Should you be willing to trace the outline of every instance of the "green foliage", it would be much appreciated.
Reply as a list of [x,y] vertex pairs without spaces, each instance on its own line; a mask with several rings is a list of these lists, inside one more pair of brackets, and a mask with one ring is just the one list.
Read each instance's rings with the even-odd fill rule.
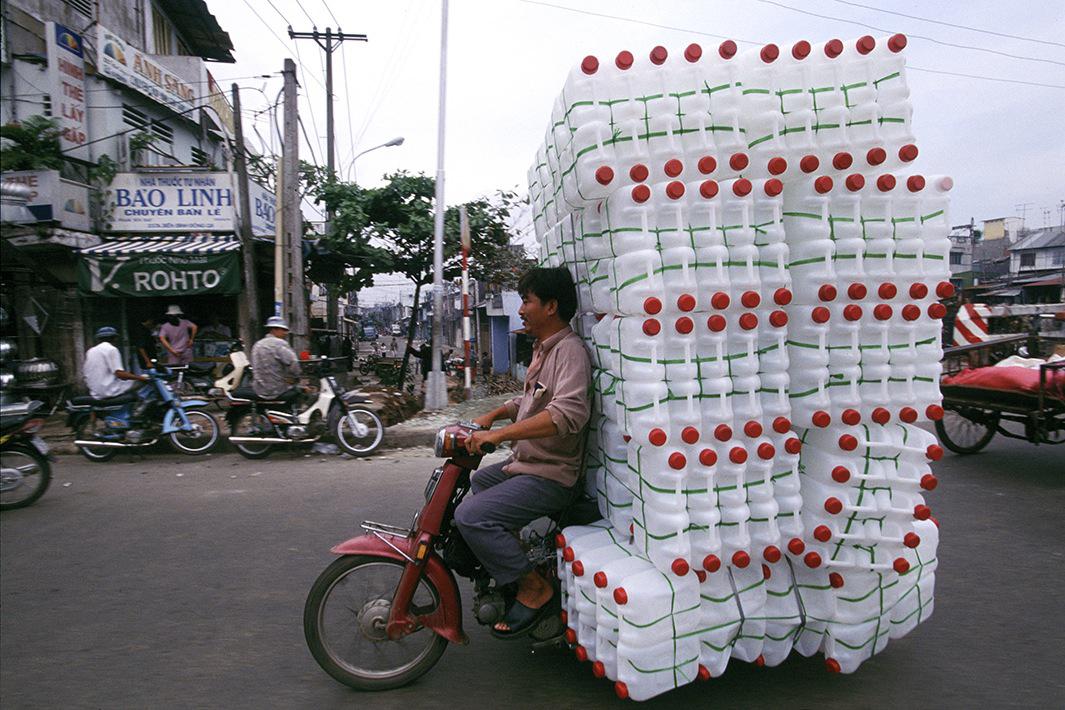
[[56,121],[39,115],[33,115],[18,123],[10,123],[0,127],[0,166],[6,171],[60,169],[64,161],[59,140],[61,132]]

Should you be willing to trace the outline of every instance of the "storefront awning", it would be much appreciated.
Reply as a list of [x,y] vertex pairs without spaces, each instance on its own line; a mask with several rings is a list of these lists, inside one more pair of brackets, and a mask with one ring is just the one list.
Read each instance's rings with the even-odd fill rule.
[[239,293],[241,288],[240,242],[234,237],[221,237],[213,236],[113,240],[80,251],[77,267],[78,291],[84,295],[111,297],[142,297],[214,294],[231,295]]

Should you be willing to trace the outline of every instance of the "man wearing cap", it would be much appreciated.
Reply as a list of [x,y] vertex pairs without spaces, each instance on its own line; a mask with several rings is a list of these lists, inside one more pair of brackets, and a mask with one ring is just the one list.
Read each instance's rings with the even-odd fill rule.
[[167,365],[186,365],[193,361],[193,345],[198,329],[196,325],[183,317],[183,313],[180,306],[175,304],[169,306],[166,311],[165,322],[161,327],[159,333],[159,340],[167,352]]
[[98,329],[95,334],[97,344],[87,351],[83,368],[84,378],[91,396],[96,399],[112,398],[130,391],[136,381],[143,382],[148,380],[147,376],[140,375],[124,370],[121,353],[113,343],[117,336],[117,330],[109,325]]
[[251,352],[251,363],[253,371],[253,389],[258,397],[264,399],[294,402],[300,397],[302,390],[295,385],[300,373],[299,361],[295,353],[286,340],[289,333],[289,328],[283,318],[275,316],[269,318],[266,323],[267,335],[255,343]]

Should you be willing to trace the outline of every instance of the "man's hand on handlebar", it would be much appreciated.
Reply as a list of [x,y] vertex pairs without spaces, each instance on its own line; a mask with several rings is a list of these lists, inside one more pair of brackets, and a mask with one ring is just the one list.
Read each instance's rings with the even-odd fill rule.
[[476,424],[486,430],[491,429],[494,422],[494,419],[491,414],[486,414],[472,420],[472,423]]
[[[498,431],[491,431],[483,430],[481,431],[472,431],[466,440],[465,445],[468,452],[473,455],[489,453],[499,446],[502,440]],[[486,443],[490,446],[483,448]],[[491,449],[486,451],[485,448]]]

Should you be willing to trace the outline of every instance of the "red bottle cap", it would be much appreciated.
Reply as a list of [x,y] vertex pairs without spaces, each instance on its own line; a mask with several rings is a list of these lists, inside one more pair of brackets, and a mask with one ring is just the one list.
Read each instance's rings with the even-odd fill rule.
[[672,177],[676,177],[680,175],[683,170],[683,163],[677,159],[669,159],[664,166],[664,171],[667,176]]
[[769,319],[771,326],[779,328],[785,326],[789,320],[786,312],[782,310],[775,310],[770,315]]
[[725,442],[731,439],[733,435],[732,429],[726,424],[718,424],[714,431],[714,436],[718,441]]
[[919,300],[925,298],[928,294],[928,288],[925,284],[919,283],[915,283],[910,286],[909,293],[910,297]]
[[954,295],[956,289],[955,289],[954,285],[949,282],[940,282],[936,287],[936,295],[942,299],[949,298]]
[[928,406],[926,409],[926,415],[930,420],[935,421],[941,420],[944,415],[944,410],[941,406],[933,404]]
[[732,556],[732,564],[739,568],[746,568],[750,563],[750,557],[748,553],[742,550],[740,551],[736,551]]
[[671,569],[675,575],[683,577],[689,572],[689,565],[683,558],[677,558],[672,562]]
[[844,579],[841,574],[835,572],[831,572],[829,576],[829,581],[831,586],[836,589],[844,587]]
[[661,330],[661,323],[656,319],[650,318],[652,319],[647,319],[643,322],[642,329],[644,333],[649,336],[657,336]]
[[580,577],[584,575],[584,569],[583,564],[581,560],[577,560],[572,563],[572,571],[575,577]]
[[648,437],[651,444],[655,446],[661,446],[665,444],[667,440],[666,432],[659,428],[656,428],[651,430]]
[[926,182],[924,177],[919,175],[912,175],[907,180],[907,189],[911,192],[919,192],[925,188]]
[[561,533],[557,533],[554,539],[556,548],[561,549],[565,547],[566,543],[566,537]]
[[891,300],[897,295],[898,291],[897,287],[893,283],[885,282],[878,287],[878,294],[882,300]]
[[737,464],[745,463],[748,457],[748,454],[745,448],[738,446],[731,448],[729,457],[731,462]]
[[605,665],[600,661],[595,661],[592,665],[593,676],[597,678],[603,678],[605,675]]
[[818,291],[818,297],[821,302],[832,302],[837,296],[837,290],[832,284],[823,284]]
[[834,515],[839,513],[842,511],[843,507],[842,501],[835,497],[826,498],[824,505],[824,509],[829,513]]
[[733,170],[738,171],[745,169],[749,165],[749,160],[747,155],[743,153],[736,153],[731,156],[729,162],[730,166]]
[[868,150],[866,157],[867,161],[870,166],[878,166],[885,162],[887,155],[885,150],[879,146]]
[[605,588],[608,583],[607,577],[605,573],[601,571],[596,572],[593,578],[594,585],[598,588]]
[[939,445],[933,444],[928,446],[926,450],[926,457],[933,461],[937,461],[941,459],[944,453],[942,448]]
[[929,473],[921,477],[920,484],[921,488],[931,491],[935,489],[938,485],[938,479],[934,475]]
[[837,39],[832,39],[825,44],[824,51],[825,54],[828,58],[833,59],[839,56],[844,51],[844,46],[841,40]]
[[896,182],[895,177],[889,174],[885,174],[880,176],[877,180],[877,188],[882,192],[887,192],[893,190],[896,186]]
[[910,565],[908,561],[904,558],[900,557],[895,560],[893,564],[893,568],[898,574],[902,575],[907,573],[910,569]]
[[696,43],[692,43],[685,49],[684,56],[687,61],[693,63],[698,61],[702,55],[702,49],[700,45]]
[[700,195],[706,199],[712,199],[718,194],[719,188],[717,183],[713,180],[706,180],[700,184]]
[[919,520],[926,520],[931,517],[931,510],[927,505],[919,504],[914,507],[914,517]]
[[[762,569],[763,579],[767,580],[771,578],[772,572],[769,566],[765,564],[760,565]],[[756,663],[760,666],[764,665],[764,660],[762,656],[760,656],[756,659]],[[761,663],[758,661],[761,660]]]
[[811,551],[806,554],[803,559],[804,563],[810,568],[813,569],[818,567],[822,564],[822,560],[820,556],[817,552]]
[[899,158],[904,162],[911,162],[916,159],[919,153],[918,147],[912,144],[908,144],[901,147],[898,152]]
[[[774,157],[767,163],[768,172],[772,175],[779,175],[787,170],[787,161],[781,157]],[[778,192],[769,194],[779,194],[779,190]],[[767,193],[768,191],[768,184],[767,186]]]
[[867,289],[865,285],[860,283],[852,283],[848,288],[848,297],[852,300],[861,300],[865,298],[867,294]]
[[740,178],[733,183],[733,192],[738,197],[743,197],[749,195],[752,189],[752,185],[750,181],[745,178]]
[[812,415],[811,420],[814,425],[819,428],[825,428],[831,424],[831,417],[829,413],[820,409]]
[[845,170],[851,167],[853,163],[853,158],[849,152],[839,152],[834,155],[832,162],[833,167],[837,170]]
[[758,421],[750,420],[744,426],[744,434],[750,438],[758,438],[763,432],[763,427]]
[[632,66],[634,59],[632,53],[626,50],[622,50],[616,57],[615,62],[616,67],[621,70],[627,70]]
[[845,182],[845,186],[849,191],[854,192],[861,190],[865,184],[864,176],[858,173],[847,176]]
[[661,65],[666,61],[668,54],[667,49],[661,46],[657,46],[651,50],[649,57],[651,62],[656,65]]
[[898,53],[907,46],[907,39],[904,34],[898,33],[889,38],[887,45],[890,51],[894,53]]
[[617,697],[622,700],[625,700],[629,698],[629,692],[627,686],[627,684],[622,681],[616,681],[614,685],[614,690]]
[[693,426],[686,426],[681,433],[681,440],[688,444],[695,444],[699,438],[699,432],[697,428]]
[[565,638],[568,643],[575,644],[577,640],[576,631],[572,628],[567,630],[565,633]]
[[881,425],[887,424],[890,420],[890,411],[882,407],[876,407],[873,411],[871,416],[874,422]]
[[718,310],[724,310],[731,304],[730,296],[724,292],[716,292],[711,299],[711,305]]
[[613,181],[614,177],[614,171],[608,166],[601,166],[596,170],[595,177],[597,182],[603,185],[606,185]]
[[903,407],[899,413],[899,419],[905,423],[912,423],[916,421],[918,415],[916,410],[911,407]]
[[648,315],[656,315],[662,310],[662,302],[657,297],[650,297],[644,300],[643,308]]
[[912,549],[918,547],[921,541],[920,536],[913,532],[909,532],[904,536],[903,543],[905,546]]
[[696,305],[696,298],[690,294],[682,294],[677,301],[677,305],[680,310],[686,312],[692,311]]
[[705,174],[709,174],[716,170],[717,162],[715,158],[711,156],[703,156],[698,162],[697,166],[700,173]]
[[717,571],[721,566],[721,561],[716,555],[710,554],[705,557],[702,563],[704,569],[708,572],[712,573]]
[[839,437],[838,444],[841,449],[847,451],[852,451],[856,449],[858,445],[857,438],[849,434],[845,434]]
[[809,42],[805,40],[801,40],[792,46],[792,55],[795,60],[804,60],[811,52],[811,46]]
[[560,612],[560,618],[563,624],[567,624],[568,622],[568,613],[564,610]]
[[649,169],[644,164],[636,164],[630,169],[629,174],[632,181],[637,183],[645,181],[649,175]]
[[836,659],[829,658],[825,660],[825,666],[828,672],[836,674],[841,673],[841,667],[839,663]]
[[782,552],[778,547],[771,545],[765,548],[763,552],[763,558],[770,563],[777,563],[782,557]]
[[700,464],[707,467],[715,465],[717,460],[716,452],[712,449],[707,448],[700,451],[699,458]]
[[774,293],[773,299],[776,304],[782,306],[787,305],[793,300],[793,294],[789,289],[781,287],[777,289]]
[[692,332],[694,328],[694,323],[691,318],[684,316],[685,317],[678,318],[675,324],[676,331],[681,334],[688,334]]
[[796,556],[802,554],[805,550],[805,543],[799,538],[792,538],[788,544],[788,549],[790,553]]
[[831,476],[833,480],[839,483],[845,483],[850,479],[851,475],[850,470],[843,466],[836,466],[832,471]]
[[902,315],[905,320],[909,321],[913,321],[920,317],[920,308],[913,304],[908,304],[902,308]]
[[815,528],[813,532],[813,537],[820,542],[826,542],[831,539],[832,535],[831,529],[827,526],[821,525]]
[[740,316],[738,321],[741,328],[745,330],[754,330],[758,325],[758,317],[753,313],[745,313]]
[[616,604],[621,605],[626,605],[628,600],[626,591],[623,587],[619,587],[614,590],[613,595]]
[[760,444],[757,450],[759,458],[766,460],[774,459],[776,451],[774,446],[767,442]]
[[785,450],[788,454],[795,455],[800,453],[802,446],[802,442],[797,437],[790,437],[785,442]]
[[854,409],[845,409],[840,416],[845,425],[854,426],[860,423],[861,419],[860,413]]
[[673,452],[668,459],[668,463],[671,468],[675,470],[681,470],[685,468],[687,464],[686,458],[681,452]]
[[843,313],[846,320],[851,321],[858,321],[862,316],[863,312],[861,307],[855,304],[849,304],[844,307]]
[[720,315],[712,315],[708,318],[707,323],[708,329],[713,332],[720,332],[724,330],[726,326],[726,321],[724,317]]
[[830,318],[831,313],[829,309],[823,306],[819,306],[812,309],[811,316],[813,321],[820,324],[826,323]]
[[817,159],[817,155],[805,155],[799,162],[799,169],[808,174],[818,169],[821,165],[821,161]]
[[874,309],[874,317],[878,320],[882,321],[890,319],[893,313],[893,310],[889,304],[878,304]]
[[773,420],[773,430],[779,434],[785,434],[790,430],[791,424],[790,420],[786,417],[780,416]]
[[685,187],[683,182],[677,181],[671,181],[666,188],[666,193],[669,198],[675,200],[680,199],[685,194]]
[[857,39],[856,48],[859,53],[863,55],[868,54],[875,48],[876,43],[874,37],[867,35]]
[[719,47],[718,51],[720,56],[724,59],[728,60],[737,54],[737,44],[732,40],[724,40]]
[[934,319],[941,319],[945,317],[946,313],[946,307],[941,303],[937,302],[931,304],[928,309],[929,316]]
[[566,562],[573,562],[575,554],[571,547],[566,547],[563,552],[563,560]]
[[759,305],[761,301],[759,293],[755,291],[745,291],[741,296],[741,302],[744,307],[749,308],[755,308]]
[[820,194],[824,194],[830,191],[833,186],[833,182],[831,178],[827,176],[820,176],[815,181],[814,188]]
[[633,187],[631,194],[633,201],[637,203],[642,203],[647,201],[651,195],[650,188],[642,184]]
[[[774,178],[766,181],[764,188],[765,194],[770,197],[774,197],[781,194],[783,190],[783,183],[778,179]],[[783,173],[783,170],[779,171]],[[773,174],[779,174],[778,172]],[[770,168],[771,172],[772,168]]]
[[707,577],[707,573],[702,570],[695,570],[696,576],[700,584],[705,582]]
[[700,664],[698,668],[697,676],[700,681],[707,681],[711,679],[711,674],[709,670],[704,666]]
[[774,62],[779,56],[779,48],[774,44],[770,43],[763,47],[760,53],[760,57],[764,63],[768,64]]
[[595,56],[589,55],[584,58],[581,65],[582,72],[588,75],[592,75],[596,73],[599,67],[599,61]]

